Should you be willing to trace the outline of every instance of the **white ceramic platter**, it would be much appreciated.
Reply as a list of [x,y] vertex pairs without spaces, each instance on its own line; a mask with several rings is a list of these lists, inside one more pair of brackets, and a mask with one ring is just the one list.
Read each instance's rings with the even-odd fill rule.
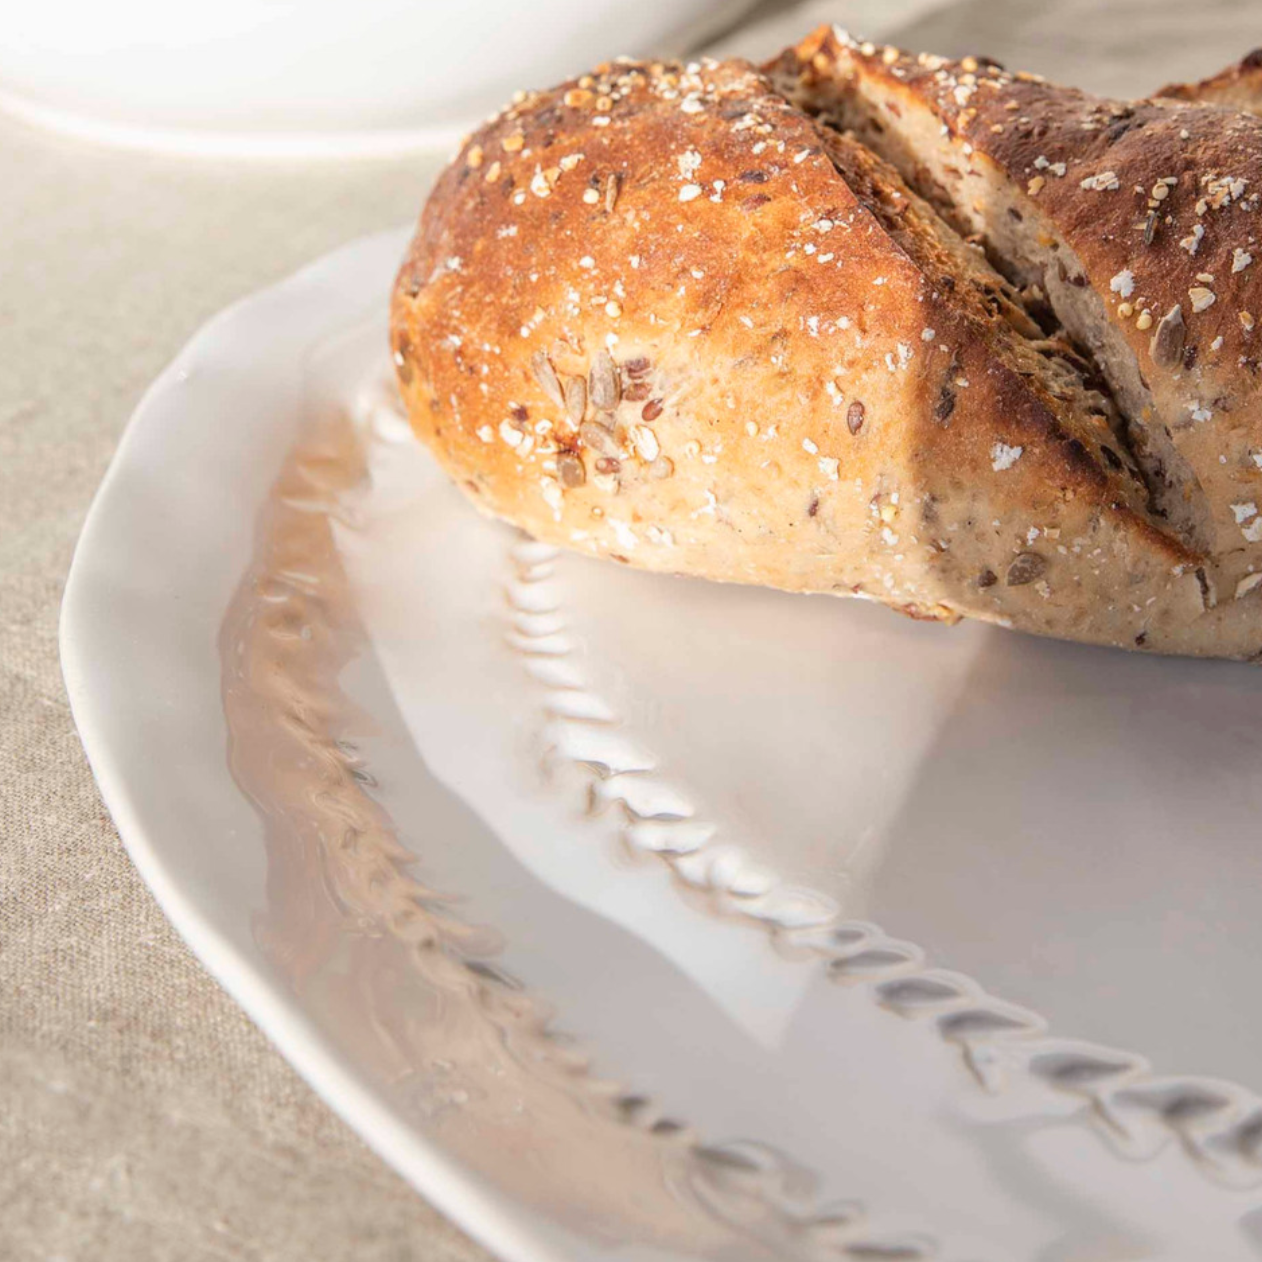
[[392,405],[383,353],[386,298],[404,235],[356,243],[216,318],[177,359],[140,406],[86,525],[64,600],[63,659],[74,712],[105,799],[141,872],[199,957],[330,1104],[426,1195],[507,1259],[864,1259],[959,1262],[1240,1261],[1262,1257],[1262,845],[1262,674],[1247,666],[1150,658],[1041,641],[988,628],[920,626],[874,606],[646,575],[553,552],[477,516],[416,445]]

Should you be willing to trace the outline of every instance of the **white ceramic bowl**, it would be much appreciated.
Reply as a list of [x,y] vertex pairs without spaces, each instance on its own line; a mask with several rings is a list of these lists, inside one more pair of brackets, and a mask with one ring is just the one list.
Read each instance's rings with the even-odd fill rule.
[[152,147],[232,153],[379,151],[448,141],[506,100],[519,87],[549,85],[612,55],[682,53],[735,18],[752,0],[431,0],[313,0],[262,4],[255,0],[223,0],[207,5],[158,3],[153,0],[53,0],[9,9],[0,25],[0,104],[28,118],[103,139]]

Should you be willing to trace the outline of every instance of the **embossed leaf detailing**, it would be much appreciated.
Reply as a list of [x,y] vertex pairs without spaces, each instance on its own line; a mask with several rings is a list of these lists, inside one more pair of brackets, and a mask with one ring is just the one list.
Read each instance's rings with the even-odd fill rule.
[[[762,925],[783,951],[818,960],[835,983],[866,994],[892,1016],[919,1024],[959,1057],[982,1089],[997,1093],[1015,1086],[1047,1092],[1048,1111],[1071,1109],[1124,1155],[1141,1159],[1174,1142],[1193,1159],[1196,1169],[1235,1187],[1262,1182],[1262,1102],[1239,1086],[1211,1080],[1157,1077],[1142,1056],[1053,1037],[1039,1015],[996,998],[965,976],[929,966],[918,946],[889,937],[878,925],[839,920],[836,906],[813,891],[793,889],[725,843],[718,824],[699,818],[685,794],[662,775],[651,752],[628,742],[611,707],[588,690],[552,577],[558,553],[542,544],[515,545],[504,634],[541,693],[555,755],[588,770],[587,806],[592,813],[622,812],[624,845],[669,865],[681,881],[708,892],[717,911]],[[461,921],[450,896],[421,882],[382,808],[366,793],[372,774],[321,710],[297,705],[298,698],[324,695],[310,680],[303,645],[339,635],[319,586],[309,580],[310,537],[299,521],[327,534],[328,520],[356,521],[329,472],[339,463],[326,455],[295,465],[281,506],[289,515],[293,547],[278,547],[258,581],[258,632],[288,644],[288,674],[245,680],[242,705],[260,704],[294,752],[320,770],[322,793],[294,808],[310,812],[347,914],[394,934],[439,991],[476,996],[477,1010],[499,1033],[507,1053],[561,1090],[581,1089],[586,1105],[669,1152],[680,1177],[714,1216],[758,1240],[778,1259],[924,1262],[943,1256],[932,1240],[882,1228],[861,1205],[819,1202],[812,1179],[785,1155],[757,1145],[705,1145],[684,1120],[666,1115],[655,1101],[592,1073],[588,1053],[557,1027],[549,1006],[493,960],[502,948],[493,929]],[[297,638],[295,628],[310,628],[313,641]]]
[[[833,1262],[848,1258],[906,1258],[918,1262],[942,1256],[930,1241],[883,1232],[855,1205],[844,1212],[812,1202],[813,1176],[769,1146],[705,1146],[686,1121],[667,1115],[656,1102],[592,1071],[590,1051],[557,1025],[551,1006],[496,961],[504,946],[496,930],[461,920],[458,896],[434,889],[416,875],[417,856],[402,844],[384,807],[366,792],[374,778],[341,728],[352,705],[339,688],[340,669],[362,649],[359,629],[342,621],[339,591],[346,582],[328,523],[355,519],[342,497],[355,493],[365,472],[349,435],[340,430],[326,443],[292,452],[281,478],[275,515],[263,524],[254,568],[243,581],[244,598],[223,626],[225,708],[233,734],[247,729],[268,742],[269,770],[294,777],[286,789],[255,775],[261,764],[236,745],[230,754],[239,785],[280,828],[285,841],[319,848],[322,887],[361,934],[388,935],[407,948],[405,957],[432,990],[477,1022],[487,1022],[506,1061],[577,1100],[586,1114],[611,1120],[660,1155],[660,1186],[692,1191],[692,1204],[736,1233],[725,1246],[743,1250],[751,1230],[785,1262]],[[519,573],[509,584],[509,641],[543,690],[555,754],[591,771],[590,811],[621,810],[627,815],[626,844],[683,863],[691,846],[705,857],[690,875],[764,922],[817,920],[822,911],[812,893],[770,888],[775,879],[731,847],[710,847],[715,826],[691,822],[691,809],[678,793],[649,774],[654,761],[615,730],[616,716],[583,686],[554,594],[544,582],[552,570],[552,550],[522,544]],[[360,429],[382,433],[395,404],[369,394]],[[312,768],[319,784],[310,792]]]
[[[560,716],[572,722],[550,724],[547,732],[555,750],[585,765],[598,776],[588,789],[592,814],[617,806],[628,816],[622,839],[632,851],[657,855],[685,885],[711,893],[716,911],[758,920],[783,949],[822,957],[829,979],[841,985],[868,987],[878,1004],[909,1020],[932,1021],[942,1041],[957,1048],[976,1082],[986,1091],[1001,1092],[1018,1080],[1081,1103],[1080,1116],[1127,1156],[1149,1155],[1163,1143],[1177,1141],[1209,1176],[1243,1186],[1262,1182],[1262,1101],[1241,1086],[1193,1079],[1157,1080],[1142,1056],[1053,1037],[1039,1014],[996,998],[962,974],[929,967],[919,946],[888,937],[877,925],[840,921],[834,902],[821,894],[778,884],[773,873],[750,869],[740,852],[723,844],[718,825],[698,818],[686,797],[662,778],[651,754],[607,729],[617,718],[604,706],[599,711],[604,733],[583,726],[586,701]],[[511,614],[544,609],[560,615],[560,602],[550,583],[560,551],[524,537],[512,546],[513,575],[506,588]],[[523,633],[510,641],[523,654],[528,672],[541,679],[540,663],[565,639],[559,620],[535,637]],[[557,685],[559,653],[545,682],[590,696],[577,666]],[[923,1253],[855,1253],[849,1244],[841,1257],[926,1257]]]

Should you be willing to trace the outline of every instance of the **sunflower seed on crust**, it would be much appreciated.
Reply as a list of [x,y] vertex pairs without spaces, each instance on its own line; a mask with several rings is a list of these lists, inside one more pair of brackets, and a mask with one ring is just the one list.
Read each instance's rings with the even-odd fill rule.
[[1150,341],[1149,351],[1154,363],[1164,367],[1173,367],[1181,362],[1183,353],[1186,330],[1180,304],[1175,304],[1159,322]]
[[557,463],[557,472],[562,486],[568,489],[572,489],[584,484],[586,480],[586,470],[582,460],[576,453],[566,452],[558,456]]
[[612,411],[617,407],[620,397],[620,387],[618,370],[608,351],[602,349],[595,357],[590,372],[589,388],[592,404],[598,411]]
[[560,381],[546,352],[538,351],[531,356],[530,366],[535,379],[551,401],[559,407],[565,408],[566,401]]
[[581,377],[568,377],[564,384],[564,404],[567,417],[572,424],[577,427],[582,421],[586,410],[587,394],[587,388],[585,380]]
[[610,429],[596,421],[585,421],[579,428],[579,437],[586,446],[599,455],[616,459],[620,454],[620,449],[614,435]]

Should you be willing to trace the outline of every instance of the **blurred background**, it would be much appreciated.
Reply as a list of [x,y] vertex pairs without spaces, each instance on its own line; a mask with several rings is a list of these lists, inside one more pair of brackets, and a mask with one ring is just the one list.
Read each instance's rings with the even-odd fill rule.
[[1195,39],[1188,39],[1186,7],[1163,0],[1101,4],[1086,0],[798,0],[468,0],[358,0],[353,5],[335,0],[219,0],[214,4],[184,5],[154,0],[49,0],[39,5],[7,6],[0,34],[0,106],[29,121],[124,145],[208,153],[309,154],[379,153],[449,143],[521,86],[553,83],[614,54],[687,55],[701,50],[760,58],[822,21],[841,21],[862,35],[952,54],[974,51],[1117,95],[1141,94],[1169,78],[1199,77],[1243,52],[1248,4],[1209,0],[1196,6]]
[[0,1258],[7,1262],[206,1262],[240,1258],[266,1262],[472,1262],[485,1256],[445,1223],[332,1116],[192,960],[138,880],[102,807],[72,726],[59,672],[55,634],[62,584],[87,507],[139,395],[197,327],[226,304],[358,235],[412,221],[455,138],[519,87],[542,86],[618,53],[712,52],[765,59],[824,20],[916,50],[978,54],[1121,97],[1209,74],[1262,43],[1262,5],[1255,0],[656,0],[218,0],[201,6],[144,0],[43,0],[0,8],[0,769]]

